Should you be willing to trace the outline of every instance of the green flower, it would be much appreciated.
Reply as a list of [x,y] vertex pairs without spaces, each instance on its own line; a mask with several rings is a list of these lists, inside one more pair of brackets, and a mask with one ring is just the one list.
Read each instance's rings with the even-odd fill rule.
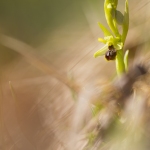
[[108,50],[108,47],[112,45],[113,45],[113,46],[117,52],[117,50],[121,50],[123,47],[123,42],[121,41],[121,37],[117,36],[119,37],[114,37],[109,30],[104,27],[101,23],[98,23],[100,28],[101,28],[104,33],[105,36],[104,39],[100,38],[98,38],[98,41],[104,43],[105,45],[99,50],[95,53],[94,54],[95,59],[96,57],[104,55]]
[[[126,0],[125,4],[125,8],[124,15],[119,11],[115,9],[117,9],[118,0],[105,0],[104,7],[105,13],[105,17],[108,25],[111,31],[110,31],[100,23],[98,23],[99,27],[100,27],[104,34],[104,38],[98,38],[98,41],[103,43],[105,44],[101,49],[94,53],[94,57],[97,58],[95,57],[101,56],[106,54],[108,50],[111,51],[108,47],[112,46],[116,52],[116,60],[115,58],[116,64],[116,68],[118,75],[120,75],[126,71],[128,67],[125,65],[127,65],[128,53],[129,53],[128,51],[125,55],[125,59],[124,56],[123,49],[125,40],[128,32],[129,22],[129,16],[128,1]],[[119,33],[118,26],[119,25],[123,26],[122,27],[122,33]],[[124,62],[125,61],[127,62]]]

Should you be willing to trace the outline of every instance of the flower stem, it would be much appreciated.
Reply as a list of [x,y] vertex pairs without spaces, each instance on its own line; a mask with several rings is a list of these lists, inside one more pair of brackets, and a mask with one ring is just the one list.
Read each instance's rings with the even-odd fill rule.
[[116,62],[116,69],[118,76],[121,76],[124,72],[125,74],[125,65],[123,59],[124,61],[123,57],[124,57],[123,53],[123,49],[117,51]]

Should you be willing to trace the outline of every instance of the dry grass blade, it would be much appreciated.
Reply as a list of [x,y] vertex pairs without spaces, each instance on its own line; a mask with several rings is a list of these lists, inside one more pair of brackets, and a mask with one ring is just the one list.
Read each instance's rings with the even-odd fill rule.
[[4,46],[13,50],[20,54],[24,57],[25,57],[28,62],[33,65],[37,68],[46,73],[52,76],[63,83],[64,84],[70,88],[75,91],[77,91],[77,86],[73,83],[68,80],[67,77],[58,72],[53,66],[46,62],[46,60],[45,60],[36,54],[35,53],[36,50],[30,46],[20,41],[5,35],[2,35],[1,33],[0,38],[0,43]]

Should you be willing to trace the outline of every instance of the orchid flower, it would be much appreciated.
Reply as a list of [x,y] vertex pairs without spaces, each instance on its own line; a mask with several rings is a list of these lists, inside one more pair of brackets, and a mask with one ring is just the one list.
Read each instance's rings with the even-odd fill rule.
[[[116,52],[116,59],[115,57],[117,74],[120,75],[126,71],[128,67],[127,64],[128,59],[128,55],[129,51],[126,51],[126,52],[124,56],[123,49],[126,37],[128,32],[129,22],[129,13],[128,4],[128,0],[126,0],[125,5],[124,16],[120,11],[116,10],[117,8],[118,0],[105,0],[104,4],[105,16],[107,23],[110,29],[109,31],[105,26],[104,26],[100,23],[98,23],[99,27],[100,27],[104,34],[104,38],[98,38],[98,41],[103,43],[105,44],[101,49],[94,53],[94,57],[96,58],[99,56],[105,55],[108,50],[108,48],[112,45]],[[118,29],[118,25],[121,25],[122,27],[122,34],[120,34]],[[125,56],[125,59],[124,57]]]

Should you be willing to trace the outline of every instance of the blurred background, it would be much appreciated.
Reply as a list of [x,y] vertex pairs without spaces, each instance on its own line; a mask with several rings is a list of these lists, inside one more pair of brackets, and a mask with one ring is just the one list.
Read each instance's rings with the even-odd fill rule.
[[[97,37],[104,37],[97,24],[99,21],[107,27],[103,8],[104,0],[76,0],[72,1],[68,0],[21,0],[16,0],[12,1],[8,0],[0,0],[0,86],[0,150],[59,150],[84,149],[88,141],[85,135],[76,134],[83,129],[92,118],[91,109],[91,102],[95,96],[101,93],[102,89],[111,83],[116,76],[115,67],[115,62],[107,62],[103,56],[96,59],[93,58],[93,54],[104,45],[97,41]],[[146,0],[139,1],[134,0],[129,1],[130,19],[130,26],[125,48],[130,50],[129,61],[131,66],[148,55],[150,40],[149,26],[150,14],[149,9],[150,5],[150,1]],[[124,0],[119,0],[118,8],[122,13],[124,10]],[[116,150],[121,146],[112,147]],[[74,94],[79,90],[79,95]],[[109,149],[107,146],[102,149]],[[132,150],[138,148],[132,147]]]

